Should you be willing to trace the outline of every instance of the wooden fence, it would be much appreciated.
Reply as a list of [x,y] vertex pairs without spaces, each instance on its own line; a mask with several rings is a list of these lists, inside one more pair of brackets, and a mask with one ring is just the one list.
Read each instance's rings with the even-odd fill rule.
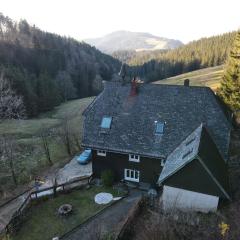
[[58,192],[64,192],[64,191],[79,187],[85,185],[81,182],[88,181],[84,184],[89,184],[92,178],[92,174],[91,176],[86,176],[75,179],[75,180],[60,184],[54,184],[53,186],[45,188],[35,191],[30,191],[26,198],[19,208],[18,209],[13,215],[11,219],[7,225],[5,229],[6,234],[11,234],[17,231],[19,228],[26,214],[26,210],[32,200],[36,200],[44,196],[54,195]]
[[24,191],[19,194],[18,194],[12,198],[6,201],[0,205],[0,209],[1,208],[7,205],[21,196],[24,195],[28,192],[29,192],[34,188],[32,187],[30,188],[28,188],[28,189]]

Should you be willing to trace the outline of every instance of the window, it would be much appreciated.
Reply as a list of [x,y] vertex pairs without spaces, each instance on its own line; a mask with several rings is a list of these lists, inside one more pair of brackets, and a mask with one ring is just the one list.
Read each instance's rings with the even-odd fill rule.
[[106,151],[102,150],[97,150],[97,155],[100,156],[106,156]]
[[129,161],[138,162],[140,162],[140,156],[139,155],[129,154]]
[[124,179],[127,180],[135,182],[139,182],[140,172],[141,171],[129,169],[125,169],[124,172]]
[[101,124],[101,128],[108,129],[110,129],[112,118],[113,117],[103,117],[102,120]]
[[160,122],[156,122],[158,121],[154,122],[156,123],[155,134],[163,134],[164,128],[164,123]]

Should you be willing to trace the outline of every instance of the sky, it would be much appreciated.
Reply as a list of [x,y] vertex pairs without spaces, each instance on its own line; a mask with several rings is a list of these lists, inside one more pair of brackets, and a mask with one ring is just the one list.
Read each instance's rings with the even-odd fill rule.
[[26,19],[30,24],[34,24],[41,29],[47,31],[74,38],[79,40],[89,38],[101,37],[114,31],[123,30],[142,32],[147,32],[158,36],[181,40],[184,43],[201,38],[219,34],[239,29],[240,25],[240,0],[142,0],[0,0],[0,11],[14,20]]

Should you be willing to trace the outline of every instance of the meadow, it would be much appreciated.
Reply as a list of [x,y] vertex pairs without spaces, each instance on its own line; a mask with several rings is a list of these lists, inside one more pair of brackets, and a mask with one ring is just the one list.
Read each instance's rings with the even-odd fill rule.
[[190,85],[195,86],[205,86],[209,87],[213,90],[215,91],[220,85],[220,81],[223,73],[223,66],[221,65],[222,66],[212,67],[206,68],[186,73],[172,77],[154,82],[154,84],[168,84],[172,85],[176,84],[179,85],[183,85],[185,79],[189,79],[190,81]]
[[[62,165],[63,164],[71,159],[71,157],[67,151],[64,141],[64,137],[59,134],[64,127],[66,127],[66,121],[70,136],[74,134],[76,142],[77,140],[80,144],[82,129],[82,112],[90,103],[94,99],[91,97],[66,102],[57,107],[52,111],[41,114],[38,118],[22,120],[8,120],[0,122],[0,135],[5,137],[13,142],[13,160],[14,168],[17,178],[18,184],[22,184],[30,181],[40,174],[44,169],[49,167],[49,163],[44,150],[42,135],[44,133],[50,152],[52,164]],[[0,163],[0,193],[5,189],[14,188],[11,172],[6,161],[1,160]],[[77,148],[73,146],[71,155],[80,150],[80,146]]]

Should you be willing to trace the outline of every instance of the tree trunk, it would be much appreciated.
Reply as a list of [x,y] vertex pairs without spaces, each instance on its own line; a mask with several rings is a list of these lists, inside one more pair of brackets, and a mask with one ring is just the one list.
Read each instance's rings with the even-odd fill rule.
[[41,137],[42,141],[45,154],[50,166],[54,164],[53,163],[51,157],[49,145],[46,134],[42,132],[41,135]]

